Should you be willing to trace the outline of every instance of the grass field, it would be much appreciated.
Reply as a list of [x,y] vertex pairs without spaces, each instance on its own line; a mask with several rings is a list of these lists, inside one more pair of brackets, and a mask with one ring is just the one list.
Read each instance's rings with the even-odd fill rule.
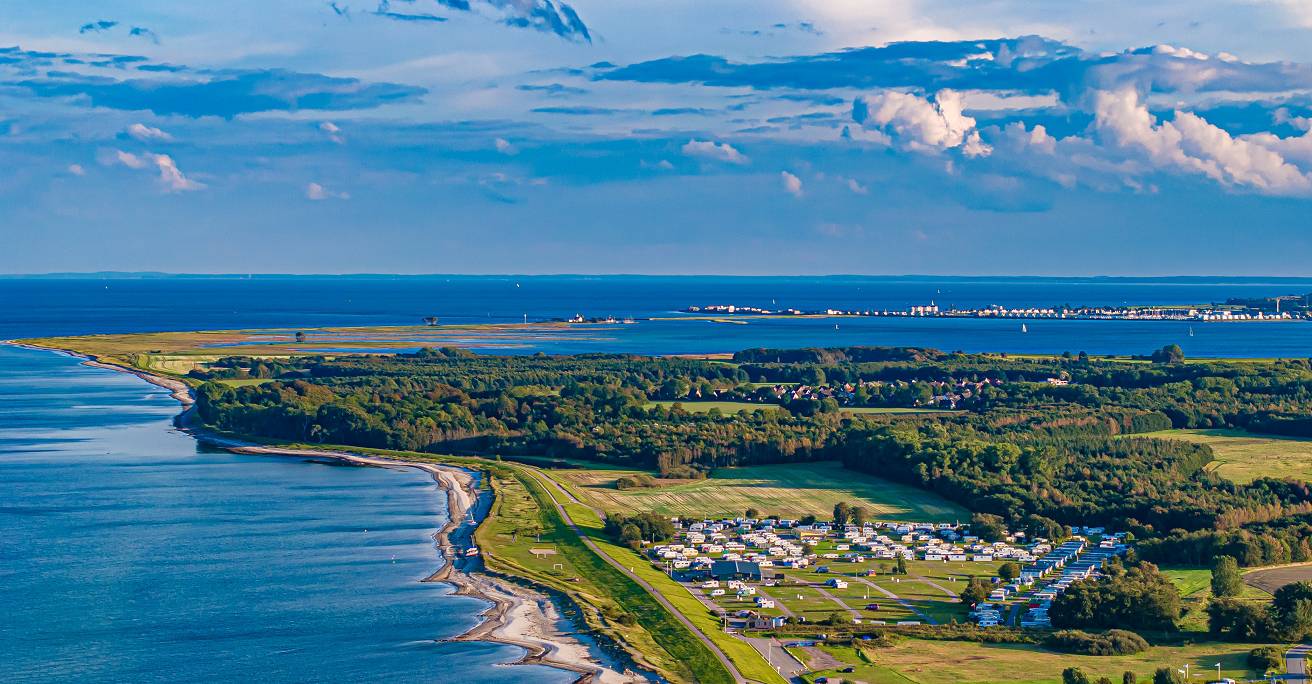
[[1224,478],[1243,484],[1264,476],[1280,478],[1290,477],[1312,482],[1312,440],[1296,438],[1260,435],[1234,430],[1168,430],[1143,434],[1139,436],[1178,440],[1206,444],[1212,448],[1216,459],[1207,467]]
[[1217,661],[1222,664],[1222,675],[1241,681],[1264,674],[1250,671],[1246,664],[1247,653],[1257,644],[1207,643],[1176,647],[1154,647],[1143,653],[1131,656],[1080,656],[1049,652],[1033,646],[1006,644],[984,644],[965,642],[906,640],[890,648],[868,650],[874,662],[867,662],[851,647],[825,645],[824,650],[856,668],[854,673],[841,674],[834,670],[817,672],[805,678],[811,683],[820,677],[837,678],[874,684],[1058,684],[1062,681],[1061,672],[1068,667],[1080,667],[1092,680],[1103,675],[1120,682],[1123,671],[1134,671],[1142,681],[1148,681],[1158,667],[1180,668],[1187,662],[1200,677],[1215,678]]
[[929,492],[847,470],[832,462],[717,469],[710,478],[703,480],[671,480],[656,487],[620,491],[613,486],[617,478],[632,471],[588,470],[561,470],[552,472],[552,476],[567,483],[594,505],[605,510],[646,512],[694,517],[742,515],[747,508],[755,508],[764,514],[798,517],[809,514],[829,516],[837,502],[866,506],[872,519],[907,521],[948,522],[969,519],[969,513],[960,507]]
[[704,413],[709,412],[714,408],[726,414],[736,413],[741,410],[752,412],[757,410],[776,411],[787,411],[783,407],[775,404],[727,401],[688,401],[684,402],[668,401],[654,401],[646,404],[647,409],[659,405],[669,407],[679,403],[682,409],[690,413]]

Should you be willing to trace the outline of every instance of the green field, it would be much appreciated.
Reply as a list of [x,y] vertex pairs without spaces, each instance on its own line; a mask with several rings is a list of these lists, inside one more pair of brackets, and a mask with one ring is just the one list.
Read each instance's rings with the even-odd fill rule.
[[776,411],[786,411],[783,407],[775,404],[728,401],[654,401],[646,404],[647,409],[659,405],[669,407],[677,404],[684,410],[690,413],[705,413],[715,409],[727,414],[736,413],[741,410],[752,412],[757,410]]
[[1080,667],[1092,680],[1104,675],[1119,683],[1124,671],[1134,671],[1141,681],[1149,681],[1154,671],[1161,667],[1179,668],[1188,663],[1199,678],[1213,679],[1216,673],[1215,664],[1221,662],[1223,676],[1243,681],[1251,677],[1261,677],[1263,673],[1250,671],[1246,664],[1247,653],[1258,644],[1206,643],[1175,647],[1157,646],[1134,656],[1083,656],[1050,652],[1034,646],[1007,644],[984,644],[968,642],[907,640],[888,648],[867,650],[872,663],[863,658],[850,646],[823,646],[824,651],[855,667],[855,673],[844,674],[829,670],[806,675],[805,680],[813,683],[818,677],[839,678],[876,684],[1058,684],[1062,681],[1061,672],[1068,667]]
[[1298,438],[1261,435],[1235,430],[1169,430],[1142,434],[1137,436],[1179,440],[1205,444],[1211,447],[1216,458],[1207,468],[1227,479],[1241,484],[1250,482],[1260,477],[1289,478],[1312,481],[1312,440]]
[[949,522],[969,519],[970,513],[933,493],[848,470],[833,462],[716,469],[710,478],[703,480],[660,480],[657,487],[622,490],[615,489],[615,479],[632,471],[604,470],[561,470],[552,472],[552,476],[568,484],[593,505],[606,510],[643,512],[694,517],[742,515],[748,508],[755,508],[763,515],[777,514],[786,517],[799,517],[809,514],[820,516],[832,515],[834,505],[841,501],[866,507],[872,519],[904,521]]

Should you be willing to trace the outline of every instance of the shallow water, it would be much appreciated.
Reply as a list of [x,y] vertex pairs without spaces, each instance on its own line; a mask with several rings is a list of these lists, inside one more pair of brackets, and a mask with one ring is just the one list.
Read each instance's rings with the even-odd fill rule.
[[125,374],[82,367],[73,358],[0,346],[0,614],[0,681],[214,681],[569,682],[572,676],[542,667],[497,667],[522,655],[518,648],[487,644],[437,642],[471,627],[484,602],[451,595],[447,585],[419,583],[438,566],[430,535],[445,516],[445,499],[428,476],[419,472],[313,464],[301,459],[208,452],[170,425],[178,406],[164,391]]

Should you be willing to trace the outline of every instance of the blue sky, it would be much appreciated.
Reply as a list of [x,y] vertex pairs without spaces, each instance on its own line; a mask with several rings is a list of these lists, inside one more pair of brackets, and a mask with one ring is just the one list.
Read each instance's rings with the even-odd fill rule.
[[1312,5],[1301,0],[980,2],[754,1],[430,0],[183,3],[114,1],[7,4],[0,8],[0,272],[155,270],[190,272],[1193,274],[1307,275],[1312,248]]

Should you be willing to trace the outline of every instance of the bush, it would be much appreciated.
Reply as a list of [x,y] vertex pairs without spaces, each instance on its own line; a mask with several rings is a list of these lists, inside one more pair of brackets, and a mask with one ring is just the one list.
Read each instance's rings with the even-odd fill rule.
[[683,465],[676,465],[661,469],[660,477],[664,479],[704,479],[708,476],[705,471],[691,466]]
[[641,472],[640,474],[624,476],[617,479],[616,484],[616,489],[623,490],[638,488],[645,488],[657,486],[654,480],[650,475]]
[[1279,648],[1272,646],[1263,646],[1251,650],[1247,660],[1250,668],[1259,672],[1264,672],[1274,669],[1279,669],[1283,664],[1283,654]]
[[1045,640],[1044,645],[1050,649],[1068,653],[1100,656],[1131,655],[1143,652],[1149,648],[1149,644],[1139,635],[1131,631],[1113,629],[1101,634],[1093,634],[1078,630],[1064,630],[1053,633]]

